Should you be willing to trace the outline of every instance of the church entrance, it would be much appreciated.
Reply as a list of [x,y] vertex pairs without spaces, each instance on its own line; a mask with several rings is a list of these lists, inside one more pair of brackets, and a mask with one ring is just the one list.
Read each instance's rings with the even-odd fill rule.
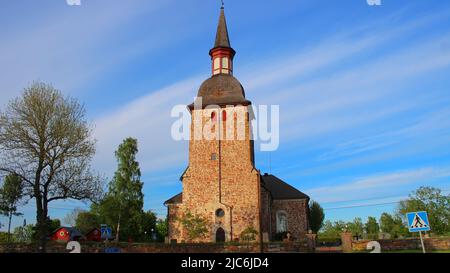
[[223,229],[219,227],[216,232],[216,241],[217,243],[224,242],[225,242],[225,233],[224,229]]

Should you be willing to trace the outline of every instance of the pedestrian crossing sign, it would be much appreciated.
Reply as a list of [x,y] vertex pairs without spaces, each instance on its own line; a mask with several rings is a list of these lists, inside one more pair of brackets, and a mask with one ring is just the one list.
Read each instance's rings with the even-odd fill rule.
[[411,232],[428,231],[431,229],[430,226],[427,213],[428,212],[422,211],[418,212],[413,212],[407,213],[408,225],[409,231]]

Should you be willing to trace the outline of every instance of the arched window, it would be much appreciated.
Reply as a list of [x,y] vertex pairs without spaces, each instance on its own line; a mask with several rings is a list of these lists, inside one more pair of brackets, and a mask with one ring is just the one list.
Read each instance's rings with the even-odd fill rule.
[[278,211],[276,215],[276,222],[277,232],[287,232],[288,230],[287,216],[286,212],[282,211]]
[[216,121],[216,112],[212,111],[214,112],[211,112],[211,119],[212,121]]
[[222,112],[222,120],[225,121],[226,121],[227,115],[227,113],[224,109]]

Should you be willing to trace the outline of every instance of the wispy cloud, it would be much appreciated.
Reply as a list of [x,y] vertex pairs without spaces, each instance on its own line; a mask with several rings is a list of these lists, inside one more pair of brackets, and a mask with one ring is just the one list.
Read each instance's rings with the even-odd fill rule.
[[[166,40],[160,38],[146,43],[144,48],[141,40],[132,44],[117,40],[117,36],[122,36],[124,26],[131,21],[143,14],[152,15],[157,15],[157,11],[168,1],[153,1],[151,6],[140,0],[131,2],[124,5],[118,2],[93,2],[85,3],[86,8],[80,8],[78,13],[73,9],[60,9],[54,8],[53,12],[46,10],[36,19],[27,21],[22,28],[17,28],[7,36],[3,35],[0,47],[0,77],[1,87],[0,106],[4,105],[11,97],[18,95],[32,80],[41,80],[53,83],[57,88],[69,93],[73,92],[87,83],[103,75],[107,71],[117,66],[124,61],[145,51],[157,48],[165,44]],[[109,52],[111,44],[115,44],[113,52]],[[155,16],[152,20],[157,20]]]
[[143,172],[159,171],[169,168],[187,161],[187,142],[177,142],[172,139],[171,134],[171,127],[174,120],[170,115],[173,106],[177,104],[185,104],[194,99],[191,95],[196,93],[195,89],[201,80],[198,76],[169,86],[162,89],[150,92],[145,96],[127,104],[120,108],[104,115],[95,120],[96,127],[93,134],[98,141],[98,149],[95,160],[95,165],[102,170],[109,173],[113,170],[115,161],[113,152],[125,137],[133,137],[138,139],[140,150],[138,156]]
[[400,171],[388,173],[382,173],[364,177],[356,178],[349,182],[336,185],[338,183],[331,181],[328,182],[329,185],[321,187],[305,190],[312,198],[321,202],[336,202],[350,198],[357,199],[372,197],[382,194],[386,196],[392,195],[395,190],[406,185],[416,185],[419,183],[423,185],[430,183],[437,179],[450,177],[450,168],[443,168],[427,167],[417,169]]

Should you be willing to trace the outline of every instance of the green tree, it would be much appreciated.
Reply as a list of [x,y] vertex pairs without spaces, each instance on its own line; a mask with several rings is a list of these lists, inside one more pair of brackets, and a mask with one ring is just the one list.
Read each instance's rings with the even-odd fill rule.
[[14,241],[20,243],[31,243],[33,240],[33,235],[35,232],[35,230],[34,225],[28,225],[24,226],[20,226],[15,228],[13,233]]
[[136,155],[138,152],[138,144],[136,139],[130,138],[126,138],[115,153],[118,164],[117,170],[112,180],[109,185],[109,190],[105,198],[98,204],[93,205],[93,212],[97,214],[102,223],[115,227],[116,236],[116,240],[132,238],[136,239],[142,235],[143,205],[143,200],[144,196],[142,192],[143,184],[140,179],[141,175],[139,164],[136,160]]
[[406,226],[405,227],[401,218],[397,216],[392,216],[391,214],[387,213],[383,213],[380,218],[380,227],[382,231],[390,234],[393,238],[397,238],[400,236],[404,236],[408,234],[408,230]]
[[153,233],[156,232],[156,228],[157,218],[155,214],[151,211],[146,211],[148,212],[143,213],[141,217],[142,217],[140,228],[140,236],[136,236],[136,238],[140,239],[142,241],[146,241],[153,240]]
[[75,225],[78,230],[82,233],[85,234],[94,228],[100,228],[101,224],[97,215],[91,212],[86,211],[82,211],[77,214],[77,217],[75,221]]
[[208,223],[206,219],[203,217],[199,215],[193,214],[189,211],[187,211],[187,213],[186,211],[180,220],[179,218],[179,220],[184,228],[187,232],[189,242],[193,242],[194,240],[202,238],[206,235],[208,231],[207,227]]
[[397,211],[397,216],[406,221],[405,214],[409,212],[422,211],[427,211],[429,218],[431,228],[433,233],[440,234],[448,234],[450,231],[450,195],[443,195],[441,189],[430,187],[421,187],[410,195],[408,199],[400,202]]
[[157,240],[161,242],[164,242],[166,236],[168,236],[168,223],[167,219],[158,219],[156,223],[156,227],[155,227],[157,234]]
[[18,212],[18,206],[24,196],[22,179],[18,176],[14,174],[11,174],[6,177],[3,185],[0,189],[0,214],[4,215],[8,217],[8,234],[11,238],[11,222],[13,216],[18,216],[23,215]]
[[332,222],[330,220],[326,220],[319,234],[319,237],[324,238],[340,238],[341,233],[346,229],[347,225],[344,221],[340,221]]
[[[58,219],[52,219],[49,217],[48,216],[45,222],[44,221],[45,226],[45,230],[47,230],[46,238],[47,237],[48,237],[55,231],[59,228],[61,227],[61,221]],[[40,227],[37,225],[36,225],[32,227],[34,231],[32,236],[34,241],[37,241],[41,240],[40,233]]]
[[365,229],[370,239],[377,239],[378,237],[379,232],[380,228],[376,218],[371,216],[369,216],[367,221],[365,225]]
[[25,193],[35,200],[37,228],[38,228],[40,249],[45,253],[48,230],[47,222],[49,205],[53,201],[69,199],[84,200],[96,200],[102,189],[100,178],[92,173],[90,169],[90,162],[95,152],[95,142],[91,136],[91,130],[85,118],[85,110],[76,100],[63,96],[61,92],[48,85],[41,83],[35,83],[26,88],[22,96],[11,101],[4,112],[0,114],[0,173],[5,174],[15,174],[23,180]]
[[322,227],[324,222],[325,215],[323,209],[318,202],[314,201],[313,200],[310,204],[309,209],[309,221],[310,229],[311,229],[313,233],[317,234]]
[[364,230],[364,225],[361,218],[357,217],[351,222],[347,223],[347,228],[354,236],[358,236],[359,237],[363,234]]

